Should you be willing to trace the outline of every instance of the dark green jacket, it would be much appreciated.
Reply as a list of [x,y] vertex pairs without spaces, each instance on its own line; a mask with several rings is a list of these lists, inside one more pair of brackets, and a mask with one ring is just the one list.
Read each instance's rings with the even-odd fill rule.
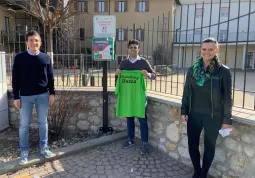
[[[232,77],[230,71],[228,67],[223,65],[224,64],[219,64],[216,68],[214,73],[211,78],[211,113],[209,113],[213,119],[214,115],[218,115],[222,116],[223,124],[232,124]],[[192,105],[191,107],[192,99],[192,86],[196,81],[194,77],[193,76],[193,66],[188,69],[188,70],[185,83],[182,100],[181,113],[183,115],[189,115],[191,111]],[[202,103],[204,98],[200,98]],[[219,102],[220,104],[222,106],[219,106]],[[209,101],[204,101],[204,102],[208,102]]]

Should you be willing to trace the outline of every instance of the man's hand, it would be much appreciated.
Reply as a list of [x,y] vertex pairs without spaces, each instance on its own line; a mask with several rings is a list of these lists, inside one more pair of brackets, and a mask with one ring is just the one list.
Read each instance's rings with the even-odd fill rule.
[[20,99],[16,99],[18,100],[14,100],[14,106],[18,109],[20,109]]
[[116,76],[118,76],[121,72],[121,70],[119,69],[117,69],[115,75]]
[[54,103],[55,97],[54,95],[49,95],[49,105],[52,105]]
[[181,115],[182,119],[187,122],[188,120],[188,116],[186,115]]
[[141,72],[145,77],[149,77],[150,75],[146,70],[142,70]]
[[231,125],[227,124],[222,124],[221,130],[222,129],[223,130],[231,127]]

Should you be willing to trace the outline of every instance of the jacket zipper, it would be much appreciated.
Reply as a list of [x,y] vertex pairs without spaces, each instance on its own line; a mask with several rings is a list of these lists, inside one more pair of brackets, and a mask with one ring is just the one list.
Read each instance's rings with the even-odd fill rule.
[[211,77],[211,119],[213,119],[214,115],[213,102],[213,96],[212,89],[213,91],[212,82],[212,78],[216,72],[220,69],[221,66],[220,65],[216,71],[215,71]]

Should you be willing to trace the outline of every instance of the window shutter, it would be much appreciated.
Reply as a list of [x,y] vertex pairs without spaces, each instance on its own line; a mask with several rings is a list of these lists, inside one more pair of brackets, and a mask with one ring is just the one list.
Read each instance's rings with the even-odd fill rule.
[[109,7],[108,0],[105,0],[104,2],[105,6],[105,10],[104,8],[105,11],[103,12],[108,12]]
[[127,12],[128,10],[128,1],[126,0],[124,3],[124,12]]
[[128,29],[124,29],[124,40],[127,41],[128,39]]
[[119,41],[119,32],[118,34],[119,30],[120,29],[116,29],[116,40]]
[[74,8],[77,12],[78,8],[78,0],[74,1]]
[[139,1],[137,0],[136,2],[136,6],[135,9],[136,7],[136,12],[139,12]]
[[84,6],[85,4],[84,8],[84,12],[88,12],[88,1],[85,1]]
[[149,0],[147,1],[145,1],[145,12],[149,12]]
[[119,12],[119,8],[118,5],[119,7],[119,2],[116,0],[115,3],[115,12]]
[[94,11],[97,12],[98,12],[98,1],[96,0],[94,4]]

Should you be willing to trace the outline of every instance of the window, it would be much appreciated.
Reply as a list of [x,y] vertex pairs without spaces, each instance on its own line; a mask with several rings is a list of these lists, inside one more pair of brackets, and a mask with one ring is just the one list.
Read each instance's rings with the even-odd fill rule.
[[196,30],[194,33],[194,42],[200,42],[201,40],[201,30]]
[[136,39],[140,41],[144,41],[144,29],[137,29],[136,32]]
[[117,29],[116,32],[116,39],[119,41],[126,41],[127,39],[127,33],[128,33],[126,29],[120,28],[121,29]]
[[222,41],[226,41],[227,35],[227,31],[225,30],[220,30],[220,37],[219,41],[224,42]]
[[127,1],[121,1],[117,0],[115,4],[115,11],[118,12],[126,12],[127,10]]
[[79,0],[77,1],[78,5],[78,9],[77,10],[81,12],[88,12],[88,2],[83,0]]
[[196,8],[196,18],[202,18],[203,10],[202,8]]
[[255,69],[255,52],[248,52],[247,57],[247,68]]
[[102,0],[98,1],[96,0],[95,3],[95,12],[107,12],[108,10],[108,0]]
[[80,40],[85,40],[85,29],[84,28],[80,28]]
[[221,10],[221,17],[228,17],[228,13],[229,9],[228,7],[222,7]]
[[5,31],[8,32],[9,30],[9,17],[5,17]]
[[139,12],[148,12],[149,10],[149,1],[145,1],[145,0],[142,1],[138,0],[136,3],[136,11]]

